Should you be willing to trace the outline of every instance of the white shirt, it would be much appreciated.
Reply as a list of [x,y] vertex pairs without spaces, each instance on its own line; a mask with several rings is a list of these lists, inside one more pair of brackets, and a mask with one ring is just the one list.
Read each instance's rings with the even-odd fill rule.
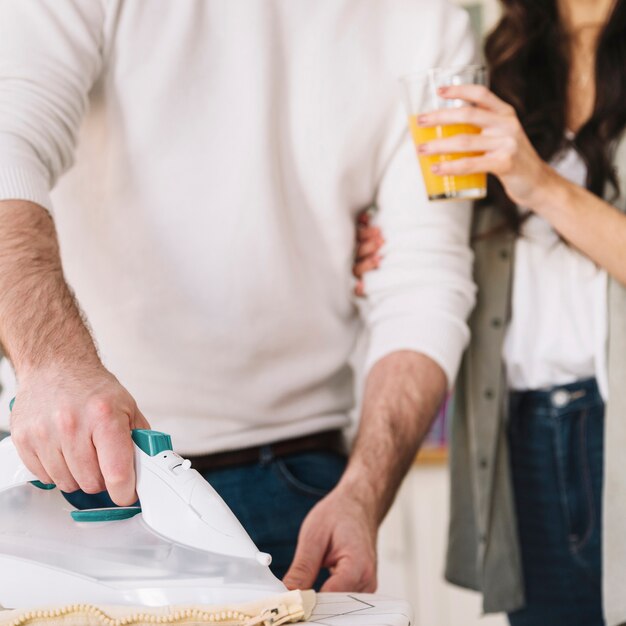
[[[608,394],[607,353],[607,274],[590,259],[563,241],[547,221],[534,214],[524,223],[522,234],[516,241],[513,289],[512,316],[505,339],[504,354],[509,387],[515,390],[541,389],[595,376],[605,400]],[[573,183],[584,186],[586,177],[586,167],[580,155],[573,147],[569,147],[552,163],[556,171]]]
[[390,352],[406,349],[424,353],[439,363],[452,382],[469,335],[465,320],[474,299],[468,244],[470,205],[428,204],[401,102],[397,77],[423,67],[464,65],[472,60],[473,49],[466,12],[447,3],[427,0],[193,0],[0,0],[0,198],[28,198],[51,210],[57,225],[66,275],[88,317],[104,361],[130,391],[154,427],[171,433],[180,452],[190,454],[250,446],[346,425],[353,402],[352,372],[348,361],[361,327],[351,277],[357,213],[376,202],[387,243],[382,268],[368,277],[369,366]]

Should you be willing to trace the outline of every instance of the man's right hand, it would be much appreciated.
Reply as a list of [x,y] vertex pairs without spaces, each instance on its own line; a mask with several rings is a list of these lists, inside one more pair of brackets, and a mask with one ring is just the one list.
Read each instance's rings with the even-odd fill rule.
[[149,424],[138,408],[133,398],[114,376],[99,364],[83,368],[52,367],[27,373],[20,377],[18,392],[11,416],[11,436],[26,467],[44,483],[55,483],[64,493],[79,490],[92,494],[107,490],[112,500],[120,506],[128,506],[136,502],[134,462],[134,451],[130,431],[135,428],[149,428]]
[[0,345],[12,364],[18,378],[18,391],[11,418],[11,434],[20,455],[29,470],[45,483],[55,483],[62,491],[71,492],[80,489],[93,494],[107,489],[113,501],[122,506],[135,502],[134,451],[131,438],[131,428],[150,428],[131,395],[102,364],[77,302],[63,275],[57,236],[51,216],[44,208],[31,202],[16,200],[0,200]]

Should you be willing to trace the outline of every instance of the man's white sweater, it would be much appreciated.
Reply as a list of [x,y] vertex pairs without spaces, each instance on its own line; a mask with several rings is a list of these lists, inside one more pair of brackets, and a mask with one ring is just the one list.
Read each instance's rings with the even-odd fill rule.
[[52,212],[59,234],[65,273],[88,319],[105,363],[130,391],[154,427],[172,433],[179,450],[189,454],[244,447],[345,425],[354,400],[350,357],[361,326],[351,278],[356,218],[360,211],[375,204],[386,241],[382,267],[367,277],[366,321],[370,334],[367,367],[394,350],[414,350],[434,358],[452,381],[469,334],[464,321],[473,301],[468,235],[469,205],[427,203],[414,151],[407,135],[397,76],[427,67],[464,65],[473,58],[466,14],[442,0],[0,0],[0,199],[29,199]]

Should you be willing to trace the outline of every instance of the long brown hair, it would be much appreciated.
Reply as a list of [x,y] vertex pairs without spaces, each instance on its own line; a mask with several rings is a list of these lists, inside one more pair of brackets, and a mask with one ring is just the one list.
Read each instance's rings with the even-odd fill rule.
[[[495,29],[486,39],[485,54],[490,73],[491,88],[499,97],[513,105],[528,136],[538,153],[545,161],[549,161],[562,149],[565,139],[569,65],[567,39],[560,18],[556,0],[501,0],[503,15]],[[594,108],[591,117],[578,131],[574,143],[587,167],[587,188],[600,197],[611,190],[616,197],[620,191],[613,163],[613,152],[616,141],[626,126],[626,0],[616,0],[615,6],[599,38],[595,66],[596,91]],[[518,211],[497,180],[490,176],[489,197],[503,212],[509,226],[518,233],[521,221]]]

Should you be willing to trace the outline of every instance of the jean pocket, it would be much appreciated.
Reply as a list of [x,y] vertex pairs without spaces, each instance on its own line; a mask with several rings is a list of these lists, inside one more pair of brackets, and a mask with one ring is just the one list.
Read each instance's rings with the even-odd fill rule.
[[315,453],[308,453],[275,459],[274,466],[281,480],[292,490],[300,494],[319,499],[328,494],[337,484],[345,468],[346,459],[340,455],[328,452],[319,452]]
[[591,443],[589,435],[589,415],[587,410],[560,416],[556,431],[557,463],[562,503],[568,527],[570,549],[575,553],[583,549],[591,537],[598,522],[599,513],[596,509],[594,487],[595,480],[590,447]]

